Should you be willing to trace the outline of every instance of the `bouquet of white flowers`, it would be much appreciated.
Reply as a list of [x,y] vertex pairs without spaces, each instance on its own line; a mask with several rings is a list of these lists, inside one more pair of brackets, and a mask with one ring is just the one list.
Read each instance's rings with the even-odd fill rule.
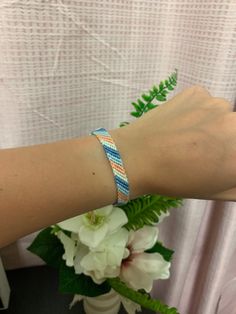
[[[152,299],[149,294],[152,288],[154,280],[169,278],[170,274],[171,258],[174,251],[167,248],[158,240],[158,226],[169,213],[169,208],[181,206],[181,199],[157,195],[145,195],[120,206],[109,205],[61,222],[41,231],[28,249],[39,256],[48,264],[59,269],[59,288],[61,292],[75,294],[72,304],[88,297],[95,297],[106,294],[113,290],[118,296],[119,305],[121,301],[127,313],[133,314],[141,310],[141,306],[162,314],[178,314],[177,308],[170,308],[158,300]],[[154,86],[148,93],[142,95],[142,100],[138,99],[137,103],[132,103],[135,109],[131,114],[138,118],[144,113],[156,107],[153,100],[165,101],[167,93],[176,85],[177,75],[177,70],[166,80],[161,82],[158,87]],[[125,126],[129,122],[123,122],[119,126]]]

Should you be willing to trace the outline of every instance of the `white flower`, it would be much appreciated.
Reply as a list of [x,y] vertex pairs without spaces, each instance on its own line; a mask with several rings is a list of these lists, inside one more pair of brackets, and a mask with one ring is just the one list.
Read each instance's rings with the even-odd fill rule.
[[125,309],[128,314],[134,314],[137,312],[135,311],[140,312],[142,311],[140,304],[139,306],[139,304],[132,301],[131,300],[120,295],[120,299]]
[[170,263],[164,260],[164,258],[158,253],[146,253],[144,252],[152,247],[156,242],[158,234],[158,230],[157,227],[146,226],[136,231],[130,231],[129,239],[127,247],[130,253],[128,257],[122,261],[120,277],[126,284],[135,290],[144,289],[148,292],[150,292],[153,284],[153,280],[160,279],[165,279],[169,278],[170,272],[169,274]]
[[85,214],[80,215],[69,219],[59,223],[58,224],[62,229],[70,231],[78,234],[79,241],[84,244],[91,248],[97,247],[103,240],[107,236],[115,232],[128,222],[128,219],[124,211],[121,209],[112,205],[110,205],[105,207],[91,211]]
[[128,232],[125,228],[121,228],[121,229],[111,235],[103,240],[96,248],[90,250],[85,246],[79,245],[75,256],[74,263],[75,272],[79,274],[79,273],[83,273],[91,277],[92,277],[93,281],[100,285],[103,281],[107,278],[117,277],[120,272],[120,268],[122,260],[125,255],[126,251],[126,246],[128,239]]
[[69,266],[73,266],[74,264],[74,258],[76,250],[76,242],[71,238],[66,235],[63,231],[60,231],[56,233],[57,237],[59,238],[62,243],[64,247],[65,252],[63,256],[61,257],[66,261],[66,265]]

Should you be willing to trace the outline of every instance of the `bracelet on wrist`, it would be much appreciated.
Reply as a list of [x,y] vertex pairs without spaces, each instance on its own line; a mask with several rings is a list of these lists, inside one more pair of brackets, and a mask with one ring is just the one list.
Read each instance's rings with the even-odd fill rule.
[[108,159],[112,169],[117,190],[117,202],[112,205],[119,205],[126,204],[129,200],[129,184],[125,169],[119,152],[111,136],[105,128],[99,128],[91,132],[92,135],[95,135],[102,145],[107,158]]

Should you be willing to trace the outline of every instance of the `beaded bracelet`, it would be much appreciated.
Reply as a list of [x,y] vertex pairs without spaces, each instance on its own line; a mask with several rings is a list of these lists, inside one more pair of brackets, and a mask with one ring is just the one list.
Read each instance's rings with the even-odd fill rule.
[[114,205],[119,205],[126,204],[129,200],[129,185],[128,180],[123,164],[120,154],[111,136],[107,131],[107,130],[103,128],[99,128],[91,132],[92,135],[95,135],[102,145],[106,155],[109,161],[112,168],[117,189],[117,203],[113,204]]

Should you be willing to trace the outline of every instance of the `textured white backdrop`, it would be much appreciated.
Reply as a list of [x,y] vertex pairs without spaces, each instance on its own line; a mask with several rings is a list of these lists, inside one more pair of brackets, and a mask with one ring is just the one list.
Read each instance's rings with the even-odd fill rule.
[[[179,82],[174,94],[193,84],[200,84],[206,87],[214,96],[227,98],[233,105],[236,97],[236,0],[83,0],[1,0],[0,5],[0,148],[5,148],[45,143],[87,134],[96,127],[114,128],[122,121],[129,119],[130,103],[143,92],[169,75],[176,67],[179,71]],[[225,306],[224,285],[236,274],[231,266],[236,260],[233,254],[236,249],[236,209],[233,203],[210,202],[195,200],[188,200],[183,208],[173,211],[171,217],[162,224],[161,237],[168,245],[176,250],[170,280],[157,283],[153,293],[170,304],[179,307],[181,314],[214,314],[218,301],[220,314],[236,313],[236,306],[232,292],[228,299],[233,305],[228,311]],[[14,268],[40,262],[24,250],[33,237],[27,237],[1,251],[2,258],[7,268]]]

